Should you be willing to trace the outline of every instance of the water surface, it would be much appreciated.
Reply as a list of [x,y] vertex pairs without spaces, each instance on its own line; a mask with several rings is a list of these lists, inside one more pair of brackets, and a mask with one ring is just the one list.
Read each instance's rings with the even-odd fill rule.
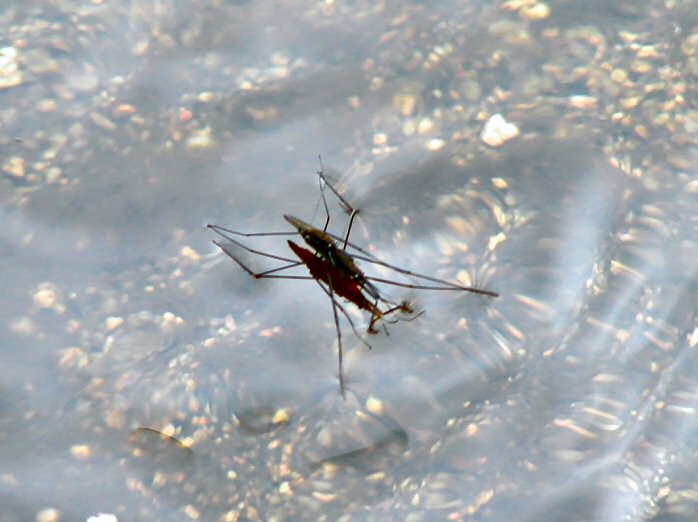
[[[696,508],[696,298],[698,181],[696,177],[698,38],[695,2],[559,2],[364,3],[204,2],[112,3],[28,2],[1,11],[0,90],[2,319],[0,381],[0,513],[2,520],[84,520],[99,513],[113,513],[121,520],[606,520],[691,520]],[[392,264],[500,292],[495,300],[459,293],[384,288],[392,299],[412,298],[423,315],[372,337],[369,351],[343,322],[347,395],[338,393],[335,329],[329,300],[313,281],[254,280],[215,248],[207,222],[252,232],[289,230],[284,212],[321,225],[316,155],[360,213],[351,240]],[[487,120],[499,112],[520,134],[500,146],[487,146],[480,137]],[[283,237],[257,237],[248,242],[254,248],[291,257]],[[342,234],[347,218],[330,197],[331,231]],[[274,267],[275,260],[244,254],[256,271]],[[397,277],[363,263],[372,275]],[[358,327],[369,321],[353,310]]]

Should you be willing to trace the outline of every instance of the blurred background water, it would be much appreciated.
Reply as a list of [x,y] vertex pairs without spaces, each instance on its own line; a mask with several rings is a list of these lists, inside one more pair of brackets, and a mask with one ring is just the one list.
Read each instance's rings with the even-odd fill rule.
[[[0,521],[85,520],[102,512],[127,520],[429,520],[692,521],[698,508],[696,271],[698,266],[698,99],[698,4],[693,0],[610,1],[314,2],[232,1],[84,2],[36,0],[3,7],[0,13],[0,288],[0,441]],[[494,301],[468,294],[383,288],[392,299],[412,298],[423,315],[371,338],[370,351],[344,325],[347,398],[338,394],[335,332],[329,300],[312,281],[253,280],[213,246],[207,222],[251,232],[288,231],[284,212],[321,225],[316,155],[360,212],[351,239],[386,261],[420,272],[498,291]],[[284,236],[249,239],[253,247],[290,257]],[[347,218],[331,200],[331,230],[341,234]],[[273,268],[274,260],[246,256],[256,270]],[[361,264],[379,277],[392,274]]]

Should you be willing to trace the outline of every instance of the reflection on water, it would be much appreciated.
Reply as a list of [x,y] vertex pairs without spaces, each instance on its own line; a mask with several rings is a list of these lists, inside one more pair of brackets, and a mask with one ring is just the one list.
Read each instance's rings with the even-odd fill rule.
[[[632,2],[372,3],[212,2],[194,7],[174,0],[155,4],[26,2],[3,11],[0,53],[0,167],[2,364],[0,368],[0,520],[82,520],[111,512],[121,520],[511,520],[693,520],[696,509],[697,358],[696,275],[698,270],[696,149],[698,116],[692,103],[697,67],[696,2],[651,2],[640,11]],[[391,264],[500,292],[497,300],[455,293],[384,288],[390,299],[411,298],[425,315],[371,338],[371,351],[345,331],[347,396],[338,393],[331,303],[312,281],[254,281],[211,246],[207,221],[251,232],[288,230],[284,212],[318,223],[317,153],[360,211],[351,239]],[[521,132],[501,147],[486,147],[479,136],[486,121],[499,112]],[[254,247],[288,257],[284,237],[249,238]],[[334,207],[331,229],[341,234],[347,217]],[[256,271],[275,267],[273,259],[249,257]],[[375,276],[395,276],[363,263]]]

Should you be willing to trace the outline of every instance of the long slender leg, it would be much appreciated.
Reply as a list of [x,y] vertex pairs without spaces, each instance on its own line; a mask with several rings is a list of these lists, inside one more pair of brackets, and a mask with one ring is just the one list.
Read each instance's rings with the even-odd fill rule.
[[317,173],[320,178],[323,182],[332,192],[336,196],[340,203],[344,211],[348,214],[350,214],[354,212],[358,212],[348,202],[331,183],[329,183],[324,175],[324,168],[322,164],[321,156],[319,156],[321,170]]
[[[309,276],[277,275],[273,275],[273,273],[300,265],[300,262],[293,262],[289,265],[273,269],[259,273],[255,272],[248,267],[236,256],[223,245],[215,241],[212,242],[217,246],[229,257],[234,261],[246,272],[251,276],[257,279],[264,278],[291,279],[299,279],[308,280],[313,278]],[[260,253],[260,255],[268,255],[264,253]]]
[[[269,275],[278,272],[291,268],[293,268],[302,264],[301,262],[295,262],[293,263],[272,269],[270,269],[265,271],[257,274],[256,278],[272,277]],[[309,279],[309,276],[302,276],[303,279]],[[286,275],[282,278],[288,278]]]
[[333,291],[331,278],[328,273],[328,286],[332,303],[333,316],[336,329],[338,345],[338,362],[339,380],[340,392],[342,397],[346,398],[344,382],[343,367],[343,353],[341,333],[337,311],[338,304],[334,297],[334,291]]
[[[372,349],[372,346],[364,340],[362,336],[357,329],[351,317],[344,307],[337,303],[339,309],[347,320],[353,332],[359,341],[365,346],[369,349]],[[324,286],[319,280],[316,280],[319,285],[329,298],[333,299],[333,293],[330,293],[329,289]]]
[[[493,297],[499,297],[498,293],[473,287],[469,287],[441,279],[411,271],[386,262],[380,259],[366,250],[347,240],[346,245],[361,253],[359,254],[351,253],[350,256],[355,259],[382,266],[403,274],[433,282],[442,284],[457,290],[467,291]],[[422,289],[440,289],[442,288],[424,287],[417,285],[409,286],[409,285],[379,278],[370,277],[366,277],[366,279],[409,288]],[[328,232],[327,234],[333,239],[343,243],[346,239]]]
[[[294,263],[301,264],[295,259],[289,258],[272,254],[251,248],[241,242],[234,239],[221,234],[221,237],[223,237],[228,241],[245,250],[251,253],[265,257],[282,261],[292,264]],[[214,244],[220,246],[220,243],[214,241]]]
[[469,292],[492,297],[499,297],[498,293],[477,288],[457,285],[444,280],[444,281],[401,269],[400,272],[416,277],[439,282],[444,284],[448,283],[450,286],[447,286],[413,285],[415,284],[402,283],[381,278],[367,276],[366,279],[390,285],[413,289],[434,290],[468,291]]
[[324,187],[327,186],[340,202],[344,212],[350,215],[349,221],[343,242],[343,247],[341,248],[345,251],[354,220],[359,211],[352,206],[327,179],[324,174],[324,168],[321,157],[319,154],[320,169],[317,173],[320,181],[320,190],[323,203],[327,217],[323,231],[326,232],[330,219],[329,211],[324,193]]
[[352,210],[349,221],[346,234],[345,235],[342,248],[344,250],[346,250],[348,243],[349,237],[352,227],[355,218],[359,212],[358,208],[357,210]]
[[326,218],[325,223],[323,228],[323,232],[326,232],[329,225],[330,219],[330,215],[328,206],[324,191],[324,187],[327,183],[323,173],[324,167],[322,161],[321,155],[318,155],[320,166],[320,171],[317,172],[318,176],[318,180],[322,203],[326,214]]
[[[367,255],[352,254],[353,258],[382,266],[403,274],[413,277],[441,284],[452,289],[470,292],[497,298],[499,294],[495,292],[457,284],[449,281],[404,269],[381,260],[369,254],[364,250],[349,243],[350,246]],[[412,285],[405,283],[401,283],[384,279],[372,277],[367,277],[366,279],[407,288],[420,289],[447,289],[443,287],[436,287],[425,285]]]
[[270,236],[278,236],[297,235],[299,232],[290,232],[284,231],[274,232],[246,233],[238,231],[233,230],[219,225],[212,224],[208,224],[207,227],[213,230],[220,235],[228,239],[230,239],[223,232],[240,236],[247,237]]

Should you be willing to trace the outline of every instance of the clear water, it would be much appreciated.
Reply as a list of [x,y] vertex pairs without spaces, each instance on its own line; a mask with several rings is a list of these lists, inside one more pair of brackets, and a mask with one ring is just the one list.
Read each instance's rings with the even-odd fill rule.
[[[99,513],[114,513],[122,520],[693,520],[698,496],[695,476],[698,385],[696,366],[697,174],[696,172],[696,2],[559,2],[548,2],[549,14],[530,3],[308,3],[163,1],[156,3],[22,3],[1,13],[0,144],[2,151],[0,254],[1,271],[0,460],[0,520],[44,519],[84,520]],[[501,293],[494,301],[468,294],[382,288],[392,299],[412,298],[423,315],[370,338],[371,350],[360,344],[343,321],[347,396],[338,393],[335,331],[329,301],[313,281],[253,280],[214,247],[207,222],[252,232],[289,230],[284,212],[319,224],[317,154],[360,212],[351,239],[386,261],[441,278],[459,278]],[[517,125],[521,135],[497,149],[483,144],[478,133],[495,112]],[[290,257],[284,236],[246,240],[251,247]],[[331,230],[341,234],[347,218],[331,200]],[[273,259],[243,256],[257,271],[277,266]],[[364,263],[370,274],[396,277]],[[369,319],[353,312],[358,327]]]

